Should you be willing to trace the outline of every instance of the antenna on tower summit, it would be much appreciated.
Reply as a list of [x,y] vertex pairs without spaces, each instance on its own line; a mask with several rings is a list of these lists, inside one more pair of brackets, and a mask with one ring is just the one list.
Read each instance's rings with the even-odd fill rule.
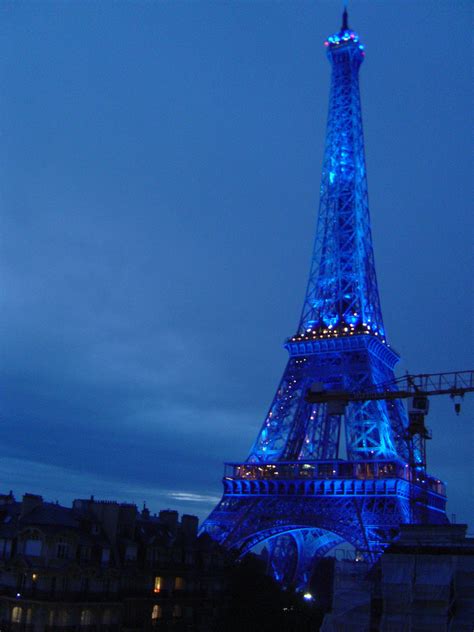
[[345,30],[349,30],[348,21],[348,15],[347,8],[347,4],[345,3],[344,5],[343,18],[341,30],[343,31]]

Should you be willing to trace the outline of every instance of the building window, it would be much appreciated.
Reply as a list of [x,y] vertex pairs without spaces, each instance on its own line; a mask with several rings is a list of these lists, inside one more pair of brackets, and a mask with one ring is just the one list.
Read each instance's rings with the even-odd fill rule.
[[182,608],[180,604],[176,604],[173,606],[173,610],[172,614],[173,618],[178,618],[182,617]]
[[101,563],[104,564],[108,564],[110,559],[110,549],[106,548],[103,548],[102,550],[101,559]]
[[185,583],[183,578],[181,577],[175,577],[174,588],[176,590],[184,590],[185,586]]
[[153,607],[151,616],[152,622],[162,618],[162,607],[159,605],[155,604]]
[[169,552],[168,550],[161,547],[157,548],[155,548],[154,561],[160,563],[165,563],[168,561],[169,557]]
[[102,624],[105,625],[110,625],[112,622],[112,616],[111,611],[110,609],[106,609],[103,613],[102,620]]
[[56,557],[59,559],[67,559],[69,556],[69,544],[67,540],[63,538],[61,538],[57,541],[56,548]]
[[17,592],[19,593],[23,592],[25,585],[26,578],[26,574],[24,573],[20,573],[22,574],[18,575],[17,582]]
[[81,545],[80,548],[79,554],[81,560],[88,561],[91,559],[91,554],[92,550],[90,546],[85,545]]
[[58,621],[59,626],[67,626],[69,623],[69,614],[66,610],[62,610],[59,614]]
[[22,613],[22,608],[18,606],[14,606],[12,610],[11,617],[11,622],[14,623],[21,623]]
[[42,551],[42,539],[39,533],[35,532],[30,533],[24,542],[24,554],[28,556],[40,556]]
[[92,625],[92,613],[90,610],[86,609],[81,611],[80,624],[81,626],[85,626]]
[[163,588],[163,578],[159,576],[156,576],[154,580],[154,591],[155,593],[159,593]]
[[137,547],[134,545],[130,545],[126,547],[125,554],[125,560],[128,561],[135,561],[137,557]]
[[11,551],[11,540],[7,539],[0,539],[0,558],[3,559],[9,559]]

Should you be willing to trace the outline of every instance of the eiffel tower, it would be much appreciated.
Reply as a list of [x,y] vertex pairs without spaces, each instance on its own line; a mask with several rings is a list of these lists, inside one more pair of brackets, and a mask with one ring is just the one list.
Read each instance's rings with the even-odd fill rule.
[[309,579],[315,560],[342,542],[351,543],[368,561],[375,561],[386,545],[396,536],[399,525],[407,522],[439,524],[448,522],[445,512],[446,496],[442,482],[427,474],[420,451],[415,453],[414,467],[407,439],[407,418],[401,400],[351,402],[342,410],[337,402],[311,404],[306,401],[306,391],[316,383],[326,391],[364,392],[394,380],[393,370],[400,357],[387,341],[379,299],[371,235],[358,75],[365,53],[357,33],[350,29],[345,9],[341,30],[325,42],[332,73],[326,141],[320,192],[319,216],[308,284],[298,329],[285,343],[290,358],[266,418],[246,462],[225,464],[224,495],[201,528],[226,547],[237,549],[242,556],[265,541],[274,575],[283,582],[304,585]]

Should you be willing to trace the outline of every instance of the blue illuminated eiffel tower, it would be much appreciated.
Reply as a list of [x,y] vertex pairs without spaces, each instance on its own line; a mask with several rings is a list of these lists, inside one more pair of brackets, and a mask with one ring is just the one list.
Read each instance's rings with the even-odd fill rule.
[[408,454],[406,414],[400,400],[350,402],[344,410],[335,402],[310,405],[305,398],[308,388],[318,382],[324,390],[364,392],[394,379],[393,368],[400,358],[387,342],[379,299],[370,226],[358,75],[365,52],[357,34],[349,28],[344,10],[342,29],[325,42],[332,69],[328,124],[321,184],[318,225],[308,285],[297,333],[285,342],[290,358],[263,426],[245,463],[226,464],[223,498],[206,520],[202,529],[226,546],[238,549],[243,555],[264,540],[273,557],[273,570],[277,577],[302,584],[307,581],[315,556],[323,555],[341,541],[347,541],[372,562],[396,534],[401,522],[447,523],[445,511],[446,499],[442,482],[426,474],[423,462],[413,462]]

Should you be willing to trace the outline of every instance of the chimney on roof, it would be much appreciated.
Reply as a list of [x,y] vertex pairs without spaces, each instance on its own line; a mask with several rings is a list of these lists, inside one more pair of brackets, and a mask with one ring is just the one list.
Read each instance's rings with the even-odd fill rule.
[[181,519],[181,526],[183,534],[186,538],[193,539],[197,537],[199,520],[197,516],[184,514]]
[[119,530],[120,534],[126,537],[130,538],[134,537],[136,522],[138,511],[136,505],[126,503],[122,503],[119,508],[118,525]]
[[163,510],[159,512],[159,519],[161,523],[166,525],[175,536],[177,532],[178,520],[178,512],[174,510]]
[[0,494],[0,506],[11,504],[15,501],[12,490],[10,491],[8,495],[4,494]]
[[43,504],[43,497],[38,495],[27,493],[23,495],[21,506],[20,518],[22,518],[27,514],[37,507]]

